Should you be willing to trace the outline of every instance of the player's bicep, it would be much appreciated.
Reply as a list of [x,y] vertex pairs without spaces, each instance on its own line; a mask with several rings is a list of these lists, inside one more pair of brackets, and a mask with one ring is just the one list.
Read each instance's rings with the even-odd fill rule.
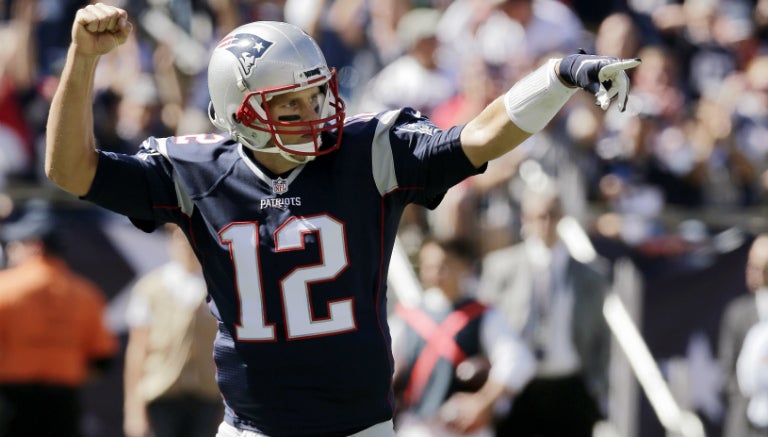
[[[402,186],[416,188],[414,202],[430,207],[437,204],[446,191],[466,178],[484,170],[484,166],[478,170],[471,163],[462,149],[459,140],[460,128],[453,128],[447,131],[439,130],[427,121],[421,120],[414,124],[402,126],[396,131],[395,135],[401,141],[393,141],[393,153],[395,157],[397,178]],[[403,147],[403,138],[407,138],[407,147]]]

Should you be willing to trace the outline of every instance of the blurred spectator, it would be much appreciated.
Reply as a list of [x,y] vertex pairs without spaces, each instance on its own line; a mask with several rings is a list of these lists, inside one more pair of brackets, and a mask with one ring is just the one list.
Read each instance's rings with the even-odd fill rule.
[[[0,186],[0,234],[2,231],[2,229],[9,215],[13,212],[14,206],[14,201],[12,197],[2,191]],[[0,269],[6,267],[7,263],[5,249],[3,244],[0,244]]]
[[167,235],[171,260],[142,277],[133,288],[126,318],[130,328],[126,355],[124,387],[125,405],[124,429],[126,437],[174,437],[213,437],[223,417],[221,398],[215,380],[215,366],[213,360],[213,343],[216,331],[216,323],[206,304],[207,293],[199,264],[184,235],[177,227],[168,225]]
[[96,372],[106,370],[117,351],[117,340],[105,325],[106,302],[102,291],[89,280],[70,270],[60,255],[59,227],[47,205],[30,204],[22,216],[3,226],[1,237],[6,246],[9,268],[0,272],[0,437],[70,437],[79,436],[81,413],[80,390]]
[[237,26],[253,21],[264,20],[279,21],[285,19],[284,10],[288,1],[286,0],[262,0],[258,1],[248,0],[208,0],[205,2],[190,2],[195,6],[201,7],[201,3],[210,10],[214,18],[217,37],[216,35],[212,41],[217,41]]
[[507,84],[504,77],[500,77],[503,73],[498,67],[488,63],[478,54],[468,54],[466,61],[462,64],[458,72],[457,93],[437,105],[432,112],[430,119],[439,127],[444,129],[467,122],[481,112],[489,103],[503,92]]
[[448,436],[457,435],[492,436],[495,407],[506,402],[521,390],[533,374],[535,363],[533,356],[514,331],[494,308],[481,304],[472,297],[476,277],[472,268],[476,259],[473,246],[466,241],[458,239],[443,240],[428,238],[420,249],[418,256],[419,277],[425,289],[419,307],[407,307],[400,303],[391,319],[391,329],[396,368],[395,380],[399,399],[396,434],[403,437]]
[[130,144],[140,144],[147,136],[156,136],[163,137],[175,134],[175,126],[163,119],[163,110],[166,103],[161,98],[154,75],[146,73],[138,75],[124,90],[124,94],[120,100],[118,107],[118,114],[116,130],[119,137]]
[[593,263],[580,262],[571,255],[557,230],[562,214],[559,194],[550,188],[543,190],[529,190],[522,197],[521,210],[523,242],[488,254],[484,257],[478,295],[481,300],[499,308],[511,324],[520,332],[538,359],[535,377],[514,400],[510,413],[498,426],[498,435],[551,437],[562,436],[591,436],[594,425],[604,417],[607,399],[610,332],[602,313],[603,301],[609,287],[608,277]]
[[[367,111],[374,112],[408,106],[428,115],[440,104],[453,96],[456,91],[452,77],[437,64],[436,53],[438,46],[436,35],[437,27],[441,14],[439,10],[428,8],[416,8],[407,12],[398,23],[397,29],[399,41],[406,52],[386,66],[370,80],[357,105]],[[395,88],[392,84],[399,84]]]
[[[372,8],[382,7],[363,0],[286,0],[284,9],[286,21],[296,24],[314,37],[325,55],[328,65],[336,68],[338,72],[338,82],[342,97],[351,101],[358,97],[355,92],[358,87],[368,80],[381,66],[378,56],[371,43]],[[398,50],[396,45],[393,49]]]
[[614,232],[601,231],[612,237],[620,238],[630,245],[639,245],[646,239],[653,237],[664,231],[659,222],[665,203],[664,193],[659,187],[650,183],[646,176],[650,158],[643,139],[645,121],[640,117],[626,120],[617,132],[602,137],[596,144],[596,152],[600,168],[598,172],[599,176],[595,190],[599,199],[603,199],[609,210],[607,217],[615,218]]
[[[537,60],[543,56],[555,53],[571,53],[584,46],[587,41],[583,24],[573,10],[562,2],[555,0],[490,0],[507,19],[520,23],[525,32],[523,55],[530,59]],[[482,36],[488,38],[490,34]]]
[[136,146],[118,133],[118,125],[120,116],[119,107],[121,102],[122,96],[112,89],[108,88],[97,91],[94,97],[94,107],[98,109],[94,113],[94,132],[96,143],[100,149],[108,151],[123,153],[128,153],[135,152]]
[[644,116],[657,118],[664,122],[664,126],[673,126],[683,118],[685,112],[683,109],[688,102],[682,91],[683,80],[680,73],[680,66],[673,51],[662,45],[643,46],[636,55],[644,61],[632,74],[633,95],[636,100],[637,111]]
[[595,147],[597,171],[596,186],[590,191],[607,204],[617,224],[616,234],[631,245],[637,245],[664,232],[660,217],[667,204],[698,208],[703,206],[704,190],[696,172],[703,158],[697,157],[687,124],[690,119],[687,109],[689,104],[679,87],[679,68],[673,53],[665,46],[646,46],[638,54],[644,61],[632,74],[633,92],[627,110],[635,113],[636,117],[627,117],[611,111],[606,111]]
[[636,137],[637,147],[642,148],[647,156],[643,179],[648,183],[660,189],[667,204],[698,208],[704,205],[704,192],[701,178],[697,178],[695,171],[703,158],[696,155],[696,150],[686,125],[692,112],[685,109],[694,107],[682,90],[683,79],[680,72],[680,66],[674,53],[663,46],[643,47],[637,55],[643,59],[642,68],[637,68],[633,75],[634,93],[641,124]]
[[[626,0],[561,0],[566,4],[570,6],[579,17],[584,24],[587,30],[594,32],[610,15],[627,9]],[[616,41],[620,41],[619,37]]]
[[39,73],[43,76],[55,76],[63,65],[70,39],[71,23],[75,16],[78,9],[91,2],[84,0],[8,0],[14,4],[30,4],[36,11],[36,21],[34,29],[37,47],[37,58],[36,63],[39,67]]
[[766,41],[766,37],[768,36],[768,0],[754,0],[754,8],[752,12],[752,16],[755,27],[755,35],[762,41]]
[[[416,7],[433,7],[434,5],[424,4],[424,1],[414,0],[382,0],[374,2],[366,2],[370,5],[371,23],[370,36],[373,47],[381,64],[386,65],[390,63],[398,57],[403,54],[403,47],[399,39],[397,27],[400,20],[408,11]],[[436,9],[443,10],[440,8],[434,7]]]
[[757,41],[754,37],[754,27],[750,16],[752,7],[742,0],[717,1],[707,0],[686,0],[682,2],[671,2],[655,9],[651,14],[654,26],[671,49],[675,52],[683,80],[681,87],[689,97],[712,96],[717,93],[724,78],[734,70],[743,68],[747,59],[754,56],[757,46]]
[[744,340],[743,346],[737,360],[737,379],[741,393],[749,399],[747,410],[747,417],[750,427],[761,431],[756,435],[763,435],[768,428],[768,384],[765,376],[768,371],[768,322],[760,321],[749,330]]
[[745,206],[760,204],[765,201],[768,190],[768,147],[763,140],[768,132],[768,55],[763,54],[755,57],[750,61],[743,73],[733,75],[720,101],[731,103],[725,108],[732,109],[733,129],[733,139],[735,151],[743,156],[744,164],[742,171],[738,174],[743,190],[740,204]]
[[35,162],[35,143],[38,133],[33,129],[39,126],[33,124],[29,117],[37,96],[38,63],[37,54],[42,50],[36,38],[36,29],[39,21],[37,0],[16,0],[8,5],[11,15],[9,20],[0,24],[0,38],[3,42],[0,46],[0,191],[4,191],[9,179],[13,178],[34,176]]
[[[741,391],[740,385],[744,384],[749,385],[749,380],[741,381],[739,377],[760,378],[758,374],[752,375],[739,373],[738,364],[739,356],[747,345],[745,340],[752,329],[760,323],[764,324],[768,319],[768,234],[759,234],[752,243],[745,268],[745,276],[748,293],[740,296],[731,301],[724,310],[720,324],[719,345],[719,360],[726,377],[725,393],[727,406],[727,411],[724,423],[724,437],[750,437],[765,436],[767,422],[752,423],[752,415],[764,419],[767,410],[761,396],[752,404],[751,394],[755,393],[754,390]],[[753,411],[760,407],[763,411]],[[746,361],[743,365],[750,367]],[[759,355],[764,356],[764,351]],[[749,360],[748,355],[745,360]]]
[[512,83],[547,56],[557,53],[574,53],[578,48],[587,47],[589,41],[579,18],[569,7],[557,0],[458,0],[446,9],[444,17],[441,21],[438,35],[442,45],[441,54],[441,65],[453,71],[459,71],[470,54],[482,56],[485,61],[502,69],[506,83]]
[[750,156],[741,148],[733,133],[733,118],[728,106],[720,99],[701,97],[693,109],[694,113],[690,121],[684,128],[691,144],[695,166],[691,176],[697,185],[702,187],[702,206],[715,207],[736,207],[754,205],[761,190],[758,172],[759,161]]
[[614,56],[620,58],[632,58],[637,57],[637,54],[642,44],[642,37],[639,27],[631,14],[624,12],[617,12],[607,15],[601,22],[595,33],[595,53],[604,53],[609,56]]

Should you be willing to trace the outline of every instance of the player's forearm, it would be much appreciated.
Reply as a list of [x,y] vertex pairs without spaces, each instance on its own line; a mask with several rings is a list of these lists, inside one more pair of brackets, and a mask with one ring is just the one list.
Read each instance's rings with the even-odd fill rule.
[[531,134],[522,130],[513,123],[507,115],[502,96],[495,100],[465,126],[460,137],[463,150],[472,164],[479,167],[487,162],[500,156],[511,150],[528,138]]
[[45,170],[48,177],[63,189],[75,195],[83,195],[87,193],[95,175],[97,160],[93,130],[92,96],[93,92],[93,78],[99,56],[78,54],[73,45],[69,50],[59,86],[52,101],[47,125]]
[[503,397],[510,397],[516,394],[512,392],[503,384],[495,381],[489,378],[486,382],[476,394],[477,399],[484,405],[486,409],[491,409],[495,403]]
[[148,333],[145,329],[138,328],[132,328],[129,334],[129,339],[125,355],[125,365],[123,377],[124,389],[124,407],[126,411],[134,412],[139,409],[143,409],[145,404],[140,394],[139,385],[143,375],[147,352],[147,344],[146,344]]

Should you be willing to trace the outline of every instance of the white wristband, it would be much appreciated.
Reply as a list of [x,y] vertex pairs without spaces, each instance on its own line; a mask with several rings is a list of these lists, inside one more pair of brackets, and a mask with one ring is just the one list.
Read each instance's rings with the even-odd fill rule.
[[529,133],[535,133],[543,129],[552,119],[578,88],[569,88],[560,81],[554,72],[557,59],[551,59],[546,63],[521,79],[504,95],[504,102],[508,116],[519,128]]

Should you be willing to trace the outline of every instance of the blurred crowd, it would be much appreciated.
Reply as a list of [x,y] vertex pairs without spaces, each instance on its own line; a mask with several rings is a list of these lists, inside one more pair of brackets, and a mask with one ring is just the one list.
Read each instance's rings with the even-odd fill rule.
[[[587,224],[593,232],[638,247],[670,232],[660,218],[665,208],[738,210],[762,205],[768,188],[768,149],[761,137],[768,129],[768,54],[765,50],[768,19],[768,0],[602,0],[598,2],[571,0],[267,0],[108,0],[127,9],[136,29],[129,42],[101,60],[95,79],[96,139],[101,149],[132,152],[145,137],[214,131],[208,119],[207,58],[213,43],[237,25],[254,20],[283,20],[298,24],[317,39],[332,66],[336,67],[349,114],[410,105],[428,115],[440,128],[464,123],[524,74],[548,58],[581,50],[624,58],[642,57],[643,65],[631,71],[632,91],[626,113],[600,110],[586,93],[578,93],[542,134],[536,135],[511,155],[491,164],[487,172],[454,188],[436,214],[413,210],[402,227],[413,251],[425,231],[445,236],[482,236],[477,242],[482,253],[518,241],[519,194],[522,189],[552,180],[562,190],[565,212]],[[70,23],[77,9],[88,2],[77,0],[6,0],[0,4],[0,193],[14,193],[14,187],[54,190],[41,172],[47,110],[70,38]],[[0,201],[0,216],[9,211],[13,194]]]

